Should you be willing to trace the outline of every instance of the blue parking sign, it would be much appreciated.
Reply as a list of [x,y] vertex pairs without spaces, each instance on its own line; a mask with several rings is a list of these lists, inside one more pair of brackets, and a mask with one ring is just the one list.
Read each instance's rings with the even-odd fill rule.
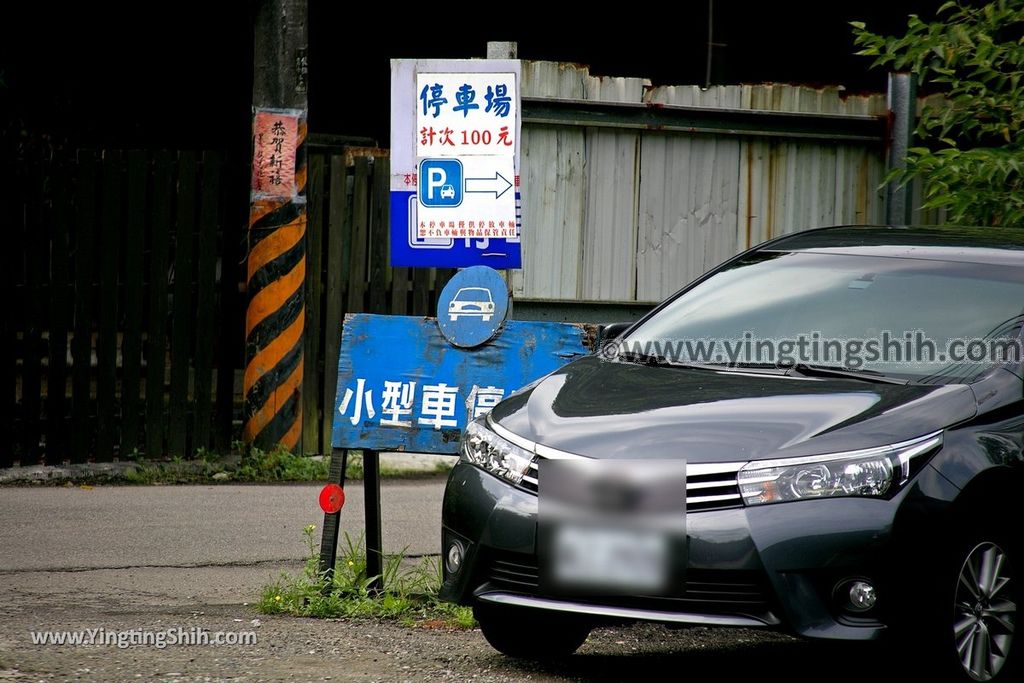
[[463,166],[461,160],[448,158],[449,159],[424,159],[420,163],[418,176],[420,180],[418,186],[420,203],[426,207],[456,207],[462,204],[463,198]]
[[573,359],[589,353],[588,341],[597,334],[593,327],[580,324],[528,321],[507,321],[501,332],[487,343],[472,349],[453,346],[443,337],[434,318],[388,315],[346,314],[337,368],[338,380],[334,412],[332,444],[337,448],[360,448],[428,453],[458,454],[460,431],[472,420],[479,417],[522,386],[553,371]]
[[459,271],[447,283],[438,299],[438,325],[444,337],[453,345],[460,348],[474,348],[490,340],[501,330],[508,312],[509,300],[508,285],[497,270],[484,266],[474,266]]

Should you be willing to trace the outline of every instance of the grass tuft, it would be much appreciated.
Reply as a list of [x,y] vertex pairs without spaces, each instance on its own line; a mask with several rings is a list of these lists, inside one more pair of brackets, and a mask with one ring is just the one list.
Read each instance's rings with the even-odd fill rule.
[[442,576],[440,561],[438,557],[425,557],[414,563],[403,553],[385,556],[381,592],[371,592],[369,588],[376,577],[367,575],[365,547],[361,536],[354,540],[346,532],[340,544],[338,558],[332,580],[319,572],[319,551],[315,525],[308,525],[303,532],[308,555],[303,571],[297,574],[283,572],[278,580],[263,587],[257,605],[259,611],[266,614],[288,614],[296,616],[324,618],[370,618],[397,621],[411,627],[460,629],[471,629],[475,624],[470,608],[443,602],[437,598]]

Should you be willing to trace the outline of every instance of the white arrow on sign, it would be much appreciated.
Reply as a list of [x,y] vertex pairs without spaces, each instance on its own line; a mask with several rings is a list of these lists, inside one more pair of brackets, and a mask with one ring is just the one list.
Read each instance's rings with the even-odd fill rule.
[[499,172],[496,171],[493,178],[465,178],[465,193],[493,193],[496,199],[500,197],[512,187],[512,183]]

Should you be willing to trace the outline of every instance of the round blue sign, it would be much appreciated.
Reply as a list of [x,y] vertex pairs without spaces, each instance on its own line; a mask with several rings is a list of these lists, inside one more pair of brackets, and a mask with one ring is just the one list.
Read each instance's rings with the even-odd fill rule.
[[439,328],[444,337],[455,347],[470,348],[481,345],[496,336],[508,314],[509,302],[508,286],[497,270],[486,266],[474,266],[459,271],[446,285],[440,295],[437,308]]

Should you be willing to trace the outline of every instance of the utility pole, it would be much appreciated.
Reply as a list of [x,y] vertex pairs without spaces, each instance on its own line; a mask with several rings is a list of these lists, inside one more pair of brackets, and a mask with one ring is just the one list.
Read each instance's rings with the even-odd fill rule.
[[252,177],[247,252],[246,364],[243,384],[245,400],[243,436],[246,445],[270,449],[280,444],[292,450],[298,446],[302,427],[302,401],[306,209],[307,29],[307,0],[259,0],[255,13],[254,40]]
[[[914,134],[916,123],[916,78],[913,74],[893,72],[889,76],[887,98],[890,120],[890,142],[887,152],[887,170],[906,168],[906,160],[909,148],[913,146]],[[890,225],[911,225],[914,221],[914,209],[913,188],[910,182],[901,184],[898,179],[889,182],[886,191],[886,223]]]

